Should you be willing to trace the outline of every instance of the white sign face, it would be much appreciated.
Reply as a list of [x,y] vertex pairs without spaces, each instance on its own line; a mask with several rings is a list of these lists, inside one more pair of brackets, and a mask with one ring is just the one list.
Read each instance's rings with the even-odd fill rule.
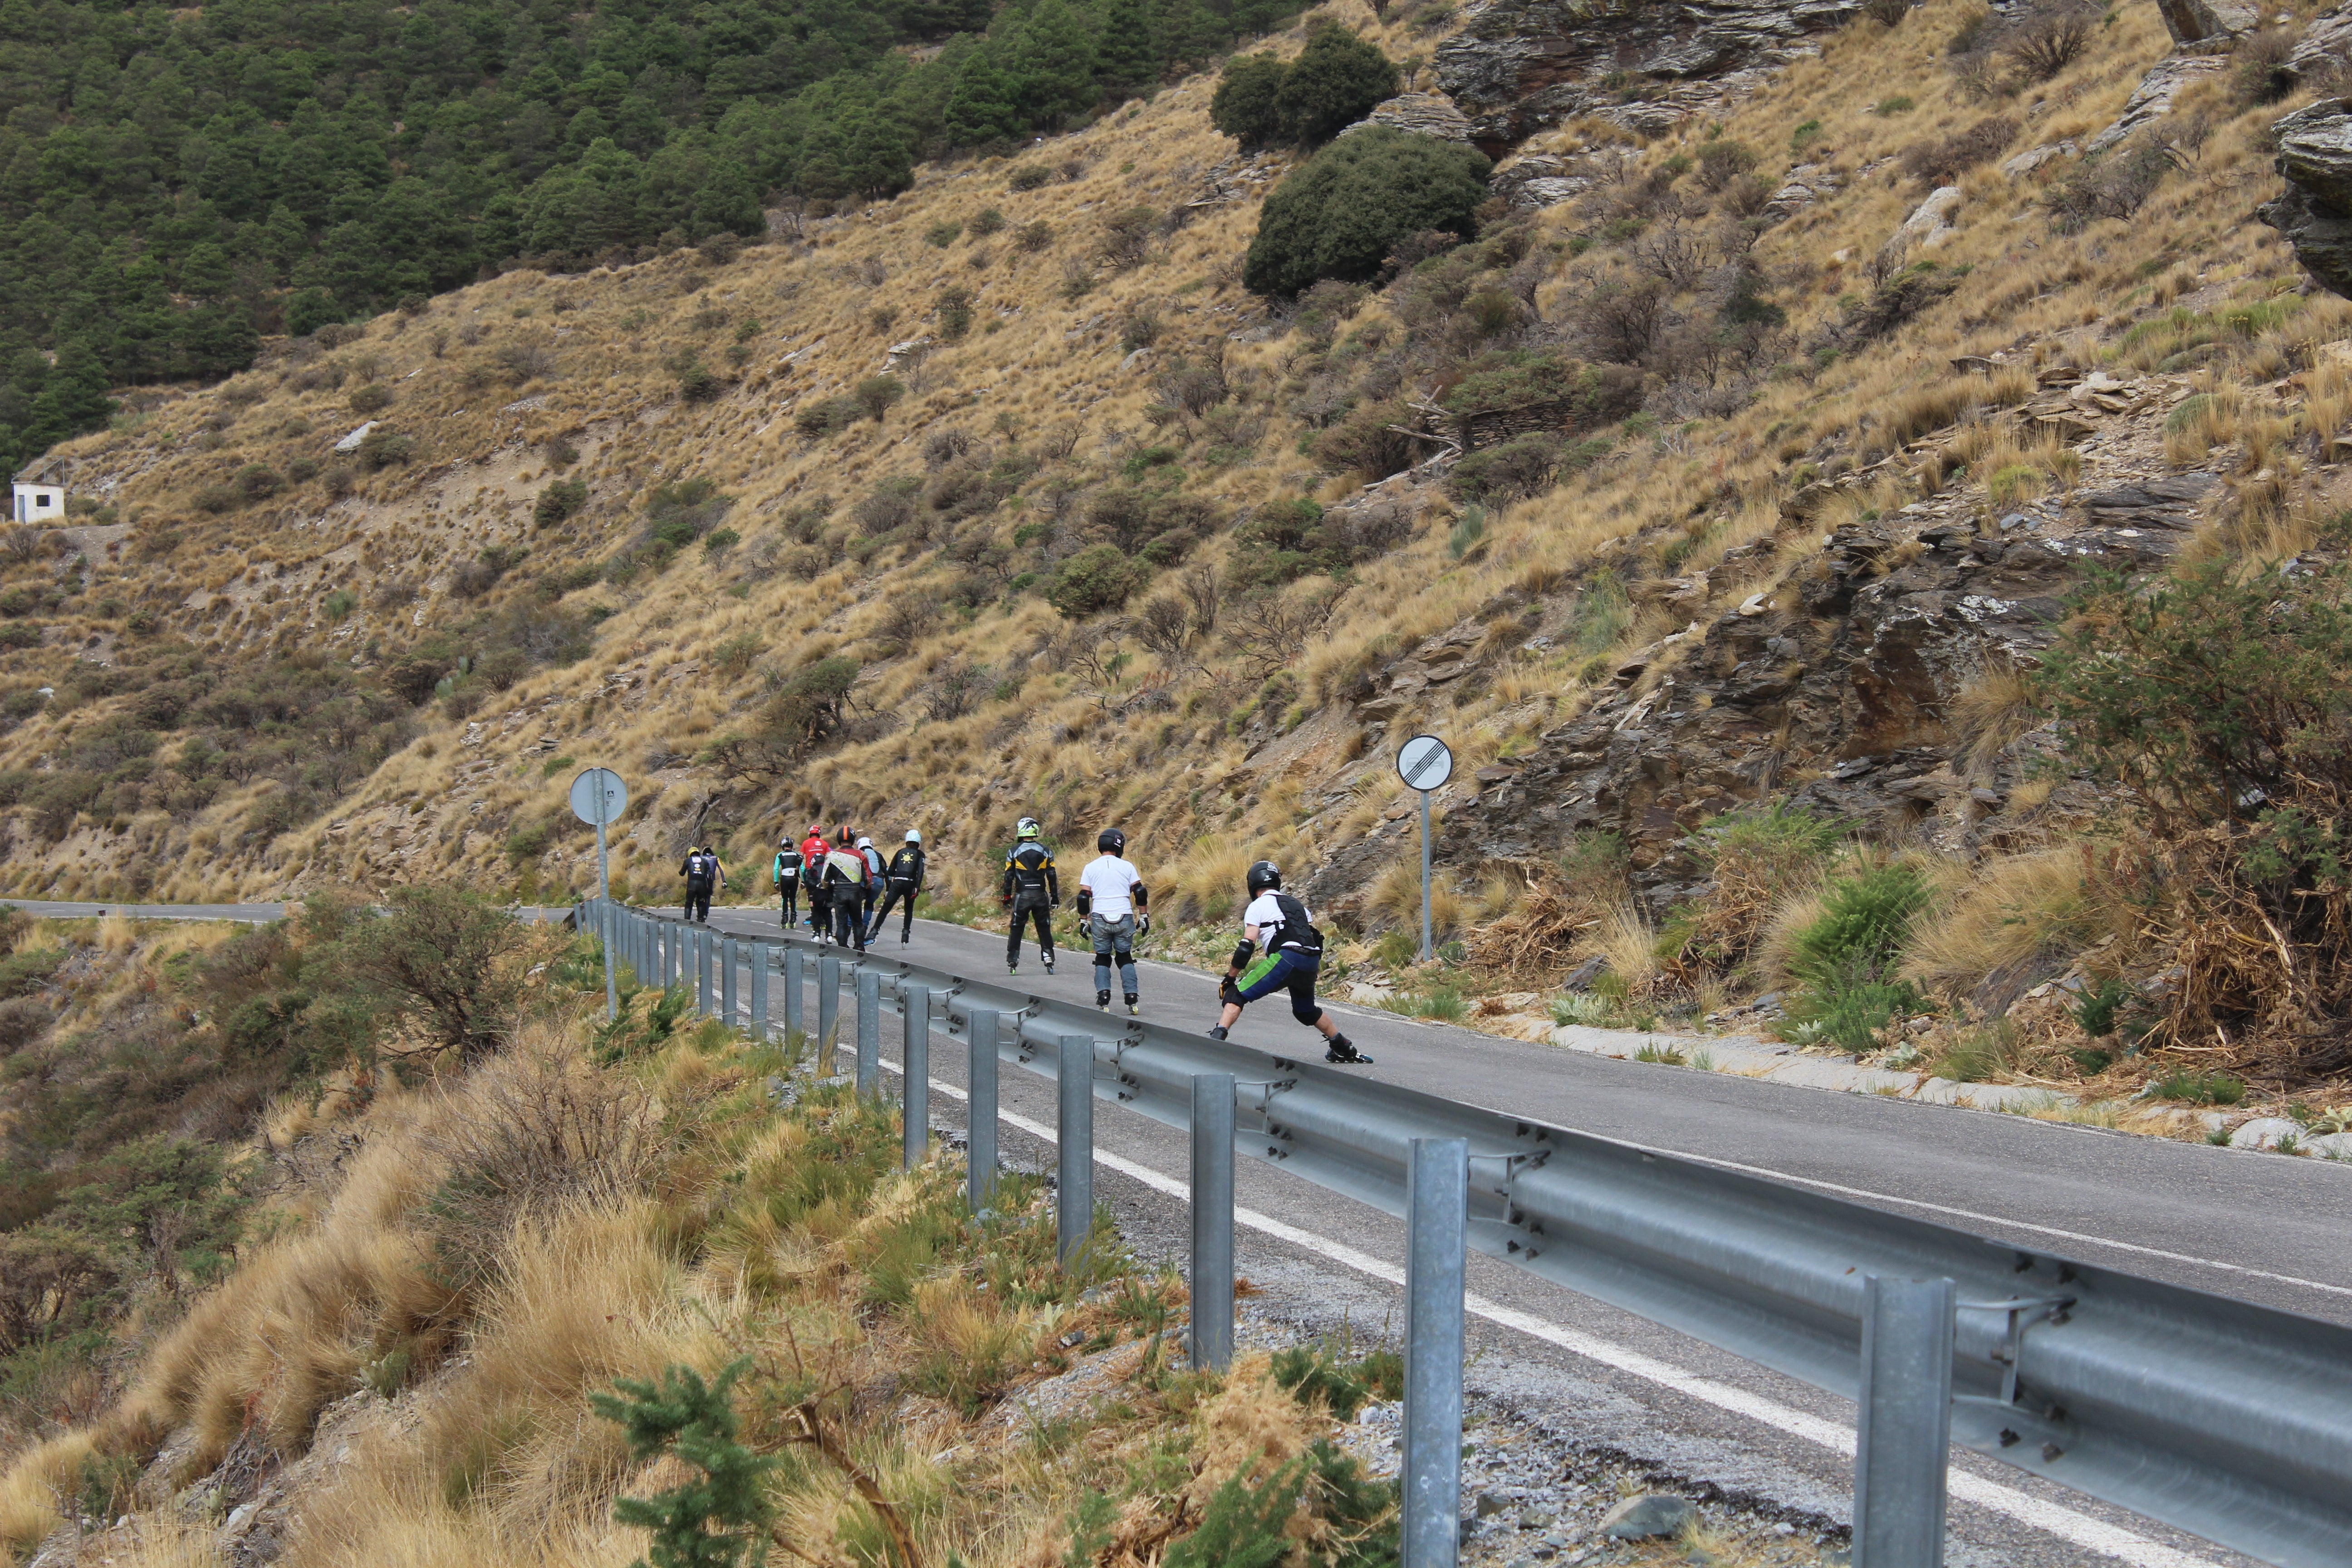
[[588,825],[609,824],[616,820],[627,804],[628,796],[625,786],[618,774],[608,769],[592,768],[583,772],[575,778],[570,791],[570,805],[578,818]]
[[1397,763],[1399,774],[1405,785],[1420,791],[1431,791],[1443,786],[1450,777],[1453,768],[1453,755],[1443,740],[1423,733],[1409,739],[1399,751]]

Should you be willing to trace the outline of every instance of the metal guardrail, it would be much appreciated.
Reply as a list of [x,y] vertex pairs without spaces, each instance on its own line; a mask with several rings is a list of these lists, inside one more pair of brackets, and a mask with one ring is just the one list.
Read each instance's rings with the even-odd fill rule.
[[[1223,1073],[1234,1081],[1234,1148],[1394,1215],[1405,1215],[1417,1145],[1460,1139],[1466,1153],[1465,1243],[1478,1251],[1862,1404],[1855,1555],[1857,1568],[1940,1563],[1946,1440],[2267,1562],[2296,1568],[2352,1563],[2352,1329],[2161,1282],[1349,1075],[1316,1064],[1020,992],[1011,985],[788,937],[726,940],[727,1015],[756,1030],[805,1027],[800,973],[812,966],[856,980],[859,1086],[875,1086],[877,1015],[907,1005],[951,1036],[1007,1020],[995,1054],[1046,1079],[1091,1060],[1093,1093],[1173,1127],[1192,1128],[1198,1079]],[[680,979],[683,950],[718,946],[713,932],[593,901],[581,914],[643,977]],[[813,1038],[828,1050],[839,1027],[836,993],[821,984]],[[1090,1150],[1063,1139],[1065,1196],[1087,1180]],[[780,962],[787,977],[784,1019],[770,1020],[767,975]],[[738,1008],[730,993],[739,953],[753,973],[751,1007]],[[1423,1214],[1409,1226],[1409,1251],[1429,1253]],[[702,1006],[714,1011],[708,957],[698,965]],[[973,1119],[993,1121],[993,1071]],[[1230,1259],[1231,1181],[1225,1180],[1224,1247]],[[920,1122],[909,1099],[909,1147]]]

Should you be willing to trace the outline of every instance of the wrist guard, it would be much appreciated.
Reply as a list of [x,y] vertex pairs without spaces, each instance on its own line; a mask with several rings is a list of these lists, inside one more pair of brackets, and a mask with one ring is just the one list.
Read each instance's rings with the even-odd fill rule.
[[1236,972],[1245,968],[1255,952],[1255,942],[1245,939],[1238,942],[1230,960],[1230,968]]

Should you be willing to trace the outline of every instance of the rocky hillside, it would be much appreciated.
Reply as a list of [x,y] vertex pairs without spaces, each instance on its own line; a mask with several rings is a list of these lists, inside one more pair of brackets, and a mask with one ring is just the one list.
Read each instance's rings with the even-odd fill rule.
[[[1241,271],[1262,202],[1294,161],[1246,155],[1209,125],[1213,77],[1170,84],[1083,129],[1007,155],[919,169],[914,188],[876,204],[775,214],[766,244],[672,250],[573,275],[509,272],[362,327],[272,343],[255,372],[219,386],[138,390],[110,431],[55,451],[40,468],[82,509],[68,528],[14,533],[5,553],[9,887],[22,896],[295,894],[457,878],[541,897],[593,878],[593,838],[568,817],[562,788],[593,762],[628,777],[635,795],[614,868],[626,890],[662,897],[683,844],[716,838],[738,869],[761,863],[780,830],[920,827],[950,889],[974,891],[1017,815],[1069,845],[1121,822],[1169,907],[1192,919],[1222,912],[1240,867],[1260,852],[1303,868],[1311,897],[1370,943],[1411,910],[1412,819],[1393,747],[1418,729],[1444,733],[1464,764],[1439,800],[1442,913],[1471,967],[1610,978],[1607,1007],[1707,1013],[1801,984],[1807,922],[1890,865],[1916,886],[1873,963],[1870,1026],[1831,1037],[1895,1050],[1883,1030],[1914,1006],[1972,1029],[2013,992],[2094,961],[2084,984],[2161,1012],[2183,995],[2180,925],[2111,920],[2100,879],[2153,799],[2075,743],[2089,733],[2040,673],[2074,596],[2105,569],[2337,563],[2346,310],[2255,210],[2279,196],[2272,125],[2315,96],[2352,49],[2352,27],[2296,5],[1333,4],[1268,43],[1294,54],[1318,22],[1339,21],[1406,68],[1404,94],[1372,115],[1405,132],[1470,142],[1496,160],[1478,237],[1415,237],[1370,286],[1320,283],[1297,300],[1248,294]],[[2075,1023],[1998,1069],[2098,1077],[2132,1053]],[[1757,819],[1800,826],[1746,877],[1724,833]],[[2315,255],[2314,207],[2270,210]],[[2226,1009],[2225,1037],[2254,1037],[2263,1007]]]

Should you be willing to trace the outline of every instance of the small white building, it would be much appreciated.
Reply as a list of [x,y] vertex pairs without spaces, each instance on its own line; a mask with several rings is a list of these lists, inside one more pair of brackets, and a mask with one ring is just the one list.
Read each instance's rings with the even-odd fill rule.
[[66,494],[61,485],[17,482],[13,485],[12,520],[20,523],[41,522],[62,519],[66,510]]

